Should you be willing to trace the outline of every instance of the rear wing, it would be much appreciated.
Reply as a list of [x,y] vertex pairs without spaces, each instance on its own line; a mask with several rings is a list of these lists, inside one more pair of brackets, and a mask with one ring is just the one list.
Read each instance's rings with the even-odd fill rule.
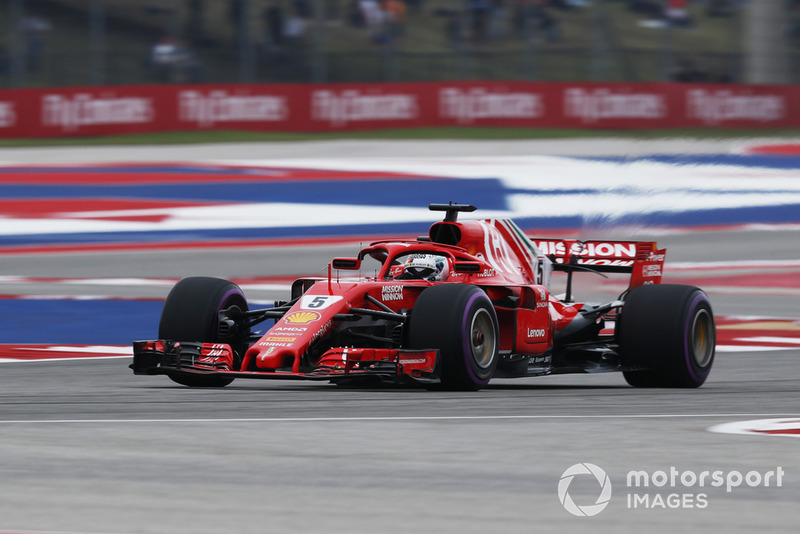
[[666,249],[658,249],[656,242],[592,240],[586,241],[528,237],[544,256],[550,259],[553,271],[572,272],[583,270],[610,273],[631,273],[629,289],[643,285],[657,284],[661,282]]

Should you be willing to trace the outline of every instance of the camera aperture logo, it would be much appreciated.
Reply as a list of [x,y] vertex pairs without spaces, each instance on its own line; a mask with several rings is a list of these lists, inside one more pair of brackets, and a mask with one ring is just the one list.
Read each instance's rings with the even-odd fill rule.
[[[785,472],[781,466],[764,472],[753,470],[744,473],[740,471],[705,470],[699,471],[681,470],[673,466],[667,469],[650,472],[645,470],[630,470],[626,477],[626,501],[628,509],[704,509],[708,507],[713,493],[724,491],[727,495],[741,488],[782,488]],[[578,517],[591,517],[603,511],[610,502],[612,491],[610,479],[603,469],[592,463],[578,463],[567,468],[558,483],[558,496],[561,503],[568,512]],[[576,492],[572,482],[579,477],[581,481]],[[571,488],[575,494],[580,494],[579,505],[570,493]],[[596,501],[591,502],[596,495]]]
[[[570,467],[563,473],[558,485],[558,495],[561,503],[567,511],[576,516],[593,516],[601,512],[608,504],[611,498],[612,489],[610,479],[603,469],[591,463],[579,463]],[[574,501],[569,493],[569,488],[572,483],[574,478],[583,475],[593,475],[599,484],[599,495],[594,504],[584,505],[577,505]]]

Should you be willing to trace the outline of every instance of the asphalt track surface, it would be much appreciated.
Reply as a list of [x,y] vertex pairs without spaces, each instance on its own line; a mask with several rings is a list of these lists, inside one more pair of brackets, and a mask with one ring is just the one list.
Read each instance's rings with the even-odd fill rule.
[[[698,390],[649,390],[629,388],[619,374],[578,375],[495,381],[478,393],[433,392],[415,389],[350,389],[327,384],[238,380],[220,391],[179,388],[164,377],[133,377],[124,359],[5,363],[0,368],[0,532],[162,533],[275,532],[434,532],[441,533],[566,531],[571,532],[673,532],[679,529],[709,532],[794,532],[800,495],[800,467],[796,440],[783,436],[718,434],[707,428],[738,420],[800,417],[799,349],[719,353],[709,381]],[[2,274],[50,277],[169,277],[185,275],[185,265],[193,265],[194,274],[226,273],[233,277],[291,274],[302,264],[321,262],[343,253],[340,246],[267,249],[12,256],[2,259]],[[747,253],[774,260],[797,260],[800,230],[752,230],[660,235],[672,261],[733,261]],[[607,473],[613,489],[607,508],[593,517],[574,517],[559,502],[558,483],[569,466],[583,463],[598,465]],[[710,290],[714,313],[798,318],[798,297]],[[681,474],[719,471],[733,483],[737,474],[779,472],[782,485],[723,487],[681,483]],[[87,160],[87,150],[13,150],[3,154],[6,161]],[[626,484],[630,471],[669,472],[676,469],[677,483],[638,489]],[[592,477],[575,478],[568,491],[580,507],[595,504],[600,486]],[[191,159],[199,148],[124,152],[125,160]],[[168,289],[130,286],[103,290],[110,296],[162,297]],[[577,142],[516,145],[545,153],[578,151]],[[14,289],[27,294],[50,294],[54,288],[32,284]],[[121,149],[102,149],[91,154],[95,160],[120,158]],[[354,141],[333,147],[344,157],[358,149]],[[308,151],[309,145],[285,145],[280,153]],[[488,145],[484,150],[511,150],[508,145]],[[232,147],[232,157],[254,147]],[[87,290],[78,284],[69,288],[78,296]],[[457,149],[449,144],[439,146],[438,153]],[[582,150],[600,150],[594,140]],[[413,149],[402,144],[393,154]],[[257,298],[275,298],[268,290]]]

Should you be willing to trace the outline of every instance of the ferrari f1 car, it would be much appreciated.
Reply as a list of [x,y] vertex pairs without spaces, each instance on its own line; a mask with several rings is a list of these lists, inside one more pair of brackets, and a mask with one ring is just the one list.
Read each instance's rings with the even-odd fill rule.
[[[140,375],[165,374],[179,384],[196,387],[222,387],[239,378],[324,380],[339,383],[370,381],[419,384],[434,389],[479,390],[493,378],[525,377],[562,373],[622,372],[628,384],[640,387],[699,387],[710,373],[715,354],[715,322],[708,296],[697,287],[661,284],[665,253],[654,242],[541,239],[527,236],[509,219],[458,220],[459,213],[475,211],[474,205],[430,204],[429,209],[445,212],[444,220],[433,224],[428,235],[413,240],[375,241],[355,257],[332,259],[326,277],[296,279],[289,300],[264,309],[251,309],[240,287],[228,280],[206,277],[184,278],[168,293],[160,320],[157,340],[134,342],[133,373]],[[574,302],[572,289],[573,273],[629,273],[627,289],[615,300],[603,303]],[[566,291],[559,295],[551,293],[551,275],[557,273]],[[253,328],[263,323],[263,332]]]

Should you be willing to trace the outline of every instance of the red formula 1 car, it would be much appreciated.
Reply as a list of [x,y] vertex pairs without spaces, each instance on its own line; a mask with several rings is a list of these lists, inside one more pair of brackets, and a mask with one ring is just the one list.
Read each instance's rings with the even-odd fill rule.
[[[300,278],[293,283],[290,300],[265,309],[250,309],[241,289],[231,281],[205,277],[184,278],[173,287],[166,300],[159,324],[158,341],[134,341],[134,374],[165,374],[180,385],[219,388],[238,378],[329,380],[338,383],[364,381],[418,383],[434,388],[477,391],[494,378],[522,377],[562,373],[621,371],[630,385],[649,387],[698,387],[707,379],[715,354],[715,321],[706,293],[692,286],[660,284],[665,255],[653,242],[564,240],[528,238],[513,221],[505,219],[457,220],[459,212],[472,212],[475,206],[452,204],[431,204],[429,209],[446,212],[445,219],[432,225],[428,236],[412,240],[374,242],[353,258],[335,258],[329,265],[327,278]],[[630,274],[628,289],[616,300],[602,304],[574,302],[572,294],[572,275],[588,271]],[[551,276],[556,271],[565,280],[566,292],[558,297],[550,292]],[[262,333],[252,329],[260,322],[270,326]]]

